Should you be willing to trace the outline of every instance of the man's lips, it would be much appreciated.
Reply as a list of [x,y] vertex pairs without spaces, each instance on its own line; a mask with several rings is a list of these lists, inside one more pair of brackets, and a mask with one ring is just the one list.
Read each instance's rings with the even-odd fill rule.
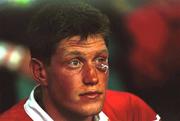
[[82,93],[78,96],[83,97],[85,97],[90,99],[94,99],[98,97],[103,94],[102,92],[98,91],[87,91]]

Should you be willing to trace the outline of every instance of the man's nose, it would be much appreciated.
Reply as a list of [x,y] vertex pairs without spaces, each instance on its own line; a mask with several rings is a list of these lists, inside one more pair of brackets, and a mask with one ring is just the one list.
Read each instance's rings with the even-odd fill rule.
[[83,82],[85,85],[89,85],[92,86],[98,84],[99,81],[96,68],[95,67],[91,65],[90,67],[90,65],[86,65],[84,68],[83,75]]

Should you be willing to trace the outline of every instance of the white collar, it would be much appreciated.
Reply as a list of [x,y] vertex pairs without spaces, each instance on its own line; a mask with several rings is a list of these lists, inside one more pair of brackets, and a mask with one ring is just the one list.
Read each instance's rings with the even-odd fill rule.
[[[24,105],[24,109],[25,111],[28,115],[33,121],[54,121],[40,106],[36,101],[34,97],[34,92],[35,90],[39,85],[35,87],[34,88],[33,90],[32,90],[30,95],[28,99]],[[108,118],[102,111],[100,112],[98,118],[99,116],[99,121],[108,121]]]

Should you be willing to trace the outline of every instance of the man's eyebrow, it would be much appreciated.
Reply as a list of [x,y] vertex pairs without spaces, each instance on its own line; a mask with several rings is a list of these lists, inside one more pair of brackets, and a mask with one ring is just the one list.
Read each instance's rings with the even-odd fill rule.
[[64,56],[70,56],[68,55],[79,56],[84,56],[86,55],[78,51],[74,51],[70,52],[69,51],[65,51],[64,54]]
[[[64,56],[70,56],[71,55],[76,56],[80,56],[84,57],[87,56],[83,53],[79,51],[74,51],[70,52],[72,51],[68,52],[70,51],[65,51],[64,54]],[[98,51],[94,54],[97,55],[99,55],[105,53],[109,54],[108,53],[108,50],[107,49],[103,49],[103,50]]]
[[95,53],[98,54],[107,53],[108,54],[109,53],[107,49],[104,49]]

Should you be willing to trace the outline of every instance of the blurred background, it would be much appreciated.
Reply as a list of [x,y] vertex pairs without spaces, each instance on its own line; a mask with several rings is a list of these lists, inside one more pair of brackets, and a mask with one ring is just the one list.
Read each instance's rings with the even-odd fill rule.
[[[111,66],[110,71],[109,88],[114,90],[127,91],[139,96],[146,102],[162,117],[163,121],[180,121],[180,44],[180,0],[82,0],[90,4],[99,9],[110,18],[112,35],[111,33],[110,40],[110,64]],[[0,113],[2,113],[20,100],[28,97],[30,92],[35,84],[31,75],[28,65],[30,58],[27,42],[26,41],[27,37],[26,30],[28,24],[33,14],[40,8],[49,2],[51,0],[0,0]]]

